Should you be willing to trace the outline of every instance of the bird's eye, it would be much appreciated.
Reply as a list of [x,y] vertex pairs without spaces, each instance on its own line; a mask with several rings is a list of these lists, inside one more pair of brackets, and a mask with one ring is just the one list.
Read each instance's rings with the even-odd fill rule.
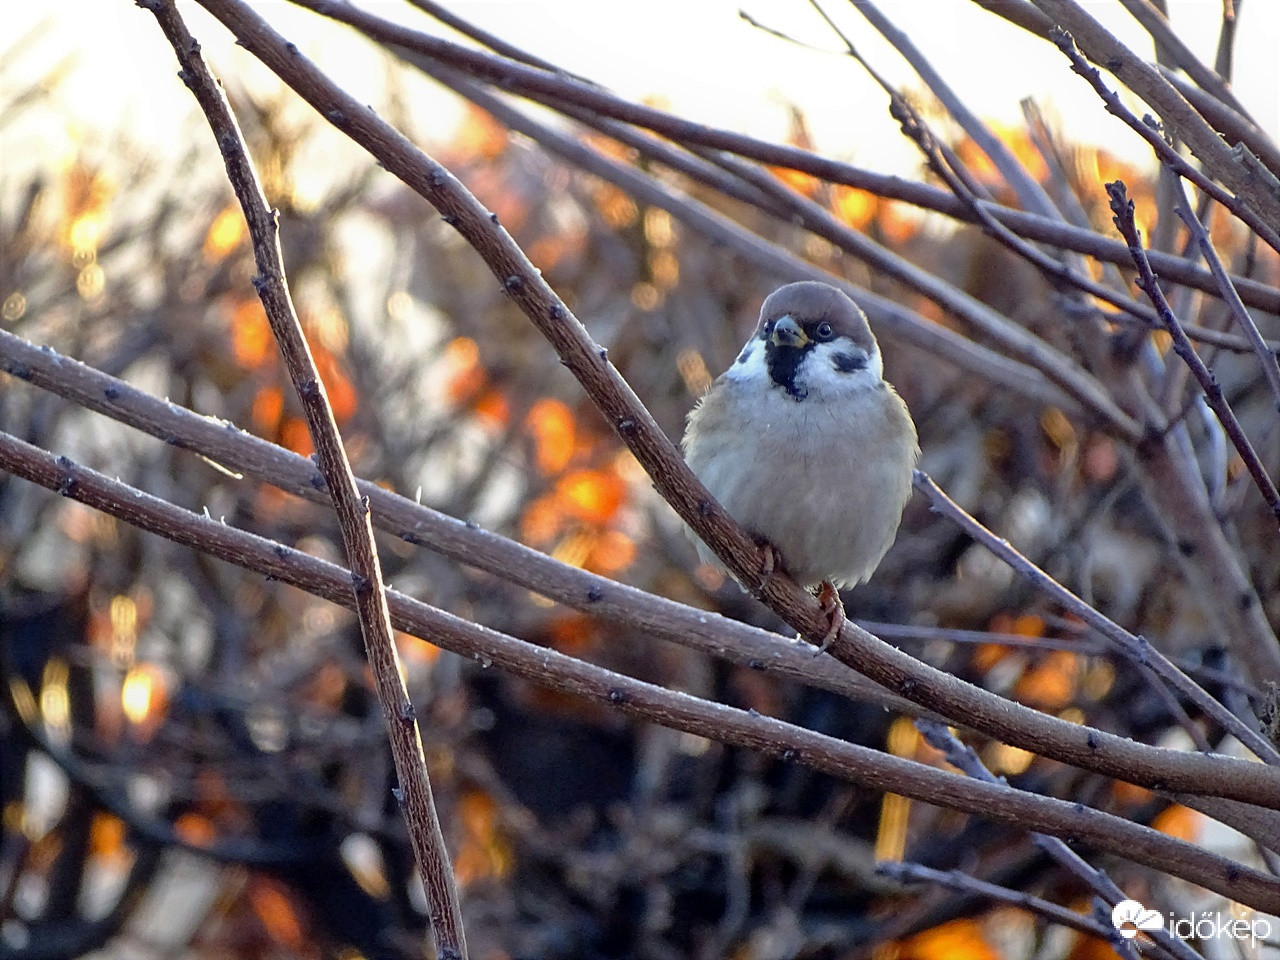
[[771,337],[776,324],[776,321],[770,320],[764,325],[763,332],[765,338]]
[[832,325],[828,322],[824,321],[815,328],[814,333],[816,339],[824,341],[832,339],[834,332]]

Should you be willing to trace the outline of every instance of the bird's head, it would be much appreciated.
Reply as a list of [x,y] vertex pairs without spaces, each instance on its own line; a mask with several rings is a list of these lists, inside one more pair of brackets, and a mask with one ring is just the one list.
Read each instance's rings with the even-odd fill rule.
[[728,374],[735,379],[768,379],[770,386],[781,390],[798,402],[813,397],[832,396],[880,386],[883,369],[879,348],[862,310],[842,291],[822,282],[806,281],[783,286],[770,295],[763,303],[759,323]]

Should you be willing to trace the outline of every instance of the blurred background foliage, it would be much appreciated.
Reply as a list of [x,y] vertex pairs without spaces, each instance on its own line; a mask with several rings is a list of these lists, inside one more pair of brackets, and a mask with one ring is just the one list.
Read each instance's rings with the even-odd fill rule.
[[[0,853],[0,957],[421,957],[425,918],[390,786],[393,775],[355,624],[347,612],[136,530],[7,476],[0,480],[0,648],[6,688],[0,733],[4,838]],[[1111,954],[1105,944],[951,892],[909,893],[872,873],[873,859],[908,857],[1087,906],[1087,894],[1007,831],[594,708],[400,638],[477,957],[666,957],[1091,958]],[[320,192],[305,186],[334,134],[314,117],[227,83],[280,223],[292,290],[357,474],[581,567],[773,629],[780,623],[712,569],[698,567],[676,517],[473,251],[416,196],[366,162]],[[0,293],[5,329],[306,455],[310,441],[253,288],[248,238],[205,129],[191,124],[181,161],[162,164],[121,137],[21,179],[0,168]],[[612,186],[568,168],[475,108],[437,156],[490,207],[594,335],[670,435],[752,328],[761,298],[780,282]],[[1219,643],[1182,588],[1161,526],[1135,492],[1134,465],[1111,439],[1056,409],[1038,410],[910,346],[885,341],[886,369],[916,416],[927,469],[969,510],[1132,632],[1159,636],[1218,691]],[[899,641],[925,660],[1038,708],[1151,742],[1182,743],[1167,707],[1091,645],[1083,630],[916,500],[880,573],[845,602],[852,617],[912,626]],[[940,765],[908,720],[618,630],[403,542],[381,539],[386,579],[398,589],[498,629],[646,679]],[[333,560],[341,553],[331,513],[5,378],[0,400],[3,429],[179,504]],[[861,191],[778,170],[779,177],[850,224],[1056,343],[1073,336],[1051,289],[1035,271],[979,233]],[[979,745],[989,766],[1044,794],[1072,796],[1191,839],[1203,826],[1189,811],[1000,744]],[[799,229],[665,172],[662,179],[825,268],[950,324],[938,308]],[[1059,142],[1068,182],[1054,176],[1024,131],[1000,133],[1048,190],[1075,189],[1097,230],[1110,230],[1099,183],[1121,176],[1143,212],[1154,208],[1148,176],[1093,148]],[[1280,623],[1280,559],[1237,462],[1216,501],[1232,520],[1273,624]],[[1217,353],[1214,366],[1273,465],[1280,445],[1252,357]],[[1280,283],[1276,260],[1220,218],[1213,237],[1241,272]],[[24,89],[0,76],[0,125],[40,105],[56,74]],[[1003,184],[966,139],[951,145],[999,200]],[[1216,299],[1186,297],[1187,318],[1220,329],[1226,320]],[[1109,863],[1137,896],[1153,876]],[[590,134],[593,146],[632,164],[630,151]],[[1173,904],[1189,896],[1166,878],[1157,894]],[[792,142],[806,144],[804,116],[795,114]],[[986,632],[972,644],[939,629]]]

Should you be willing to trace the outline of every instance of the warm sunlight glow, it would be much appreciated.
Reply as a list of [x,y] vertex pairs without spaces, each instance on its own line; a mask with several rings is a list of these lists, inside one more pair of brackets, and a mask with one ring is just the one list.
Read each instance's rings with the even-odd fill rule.
[[129,722],[136,725],[140,724],[146,719],[151,706],[155,679],[151,670],[145,665],[138,665],[129,670],[122,685],[121,700],[122,710]]
[[250,884],[249,899],[255,913],[271,940],[293,952],[300,952],[307,940],[300,917],[294,908],[287,887],[281,882],[257,875]]
[[214,219],[205,237],[203,248],[203,254],[206,260],[217,263],[240,246],[247,238],[247,227],[241,208],[236,204],[224,208]]
[[40,709],[45,728],[53,739],[63,743],[70,739],[71,729],[70,704],[68,688],[69,668],[65,660],[54,657],[46,663],[43,673],[40,700]]
[[464,888],[477,880],[504,876],[512,867],[512,855],[510,845],[502,835],[499,827],[497,806],[492,797],[484,792],[473,790],[462,795],[458,807],[464,834],[454,863],[457,882]]
[[1162,811],[1153,818],[1151,826],[1155,829],[1181,840],[1192,843],[1199,842],[1205,820],[1204,815],[1187,807],[1174,804]]
[[556,399],[545,397],[535,402],[527,416],[526,422],[534,440],[535,458],[540,471],[547,475],[557,474],[566,467],[573,453],[576,434],[576,426],[572,412],[566,404]]
[[613,471],[599,470],[578,470],[565,475],[557,485],[557,491],[569,512],[585,521],[600,523],[611,519],[626,499],[626,486]]
[[244,368],[255,369],[264,365],[275,355],[274,342],[266,316],[260,301],[253,297],[245,297],[237,302],[232,309],[230,320],[232,351],[237,362]]
[[199,847],[210,845],[216,837],[216,830],[212,822],[206,816],[189,812],[181,815],[177,820],[174,826],[175,831],[185,842]]
[[899,944],[898,960],[1001,960],[1001,955],[987,940],[979,921],[972,919],[958,919],[922,932]]
[[111,627],[111,642],[110,651],[113,662],[123,667],[133,663],[138,635],[138,611],[137,604],[133,598],[125,594],[119,594],[112,598],[109,608],[109,616]]
[[593,539],[583,565],[587,569],[607,576],[611,576],[621,572],[631,565],[636,555],[636,544],[628,535],[615,530],[604,530]]

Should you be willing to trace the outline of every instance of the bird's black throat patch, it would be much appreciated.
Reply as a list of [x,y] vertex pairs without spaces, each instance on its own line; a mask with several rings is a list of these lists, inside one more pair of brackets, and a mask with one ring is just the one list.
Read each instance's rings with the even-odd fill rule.
[[807,395],[807,389],[799,385],[796,380],[799,367],[815,344],[811,342],[802,347],[792,347],[775,344],[770,340],[765,340],[765,355],[768,372],[774,385],[780,387],[790,396],[798,402],[804,400]]

